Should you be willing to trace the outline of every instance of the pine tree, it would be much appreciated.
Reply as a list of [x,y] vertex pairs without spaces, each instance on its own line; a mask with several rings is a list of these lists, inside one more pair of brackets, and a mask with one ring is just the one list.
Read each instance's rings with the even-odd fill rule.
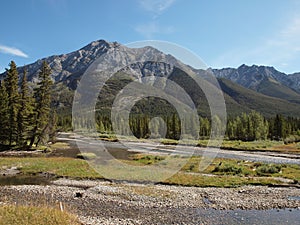
[[49,124],[47,132],[49,137],[49,141],[53,142],[57,141],[56,140],[57,125],[58,119],[57,114],[55,109],[51,109],[50,118]]
[[16,140],[17,136],[17,115],[19,107],[19,103],[18,84],[18,73],[16,65],[14,61],[11,61],[10,65],[10,69],[7,70],[7,75],[5,81],[6,89],[8,96],[8,119],[9,123],[8,130],[9,145],[11,146]]
[[31,147],[35,142],[36,146],[41,142],[45,142],[47,128],[49,124],[50,112],[51,99],[51,95],[52,81],[50,76],[51,74],[51,70],[46,61],[44,61],[40,70],[38,78],[39,78],[38,88],[36,89],[34,94],[35,98],[35,124],[32,130],[30,145]]
[[8,95],[5,87],[3,79],[2,81],[0,81],[0,120],[0,143],[2,144],[6,144],[8,140],[8,125],[9,127],[8,118]]
[[24,69],[21,83],[20,94],[20,107],[18,111],[17,119],[18,131],[17,140],[17,144],[20,146],[24,146],[29,138],[29,134],[32,121],[33,109],[33,99],[30,93],[27,82],[27,77],[26,79],[27,73],[25,69]]

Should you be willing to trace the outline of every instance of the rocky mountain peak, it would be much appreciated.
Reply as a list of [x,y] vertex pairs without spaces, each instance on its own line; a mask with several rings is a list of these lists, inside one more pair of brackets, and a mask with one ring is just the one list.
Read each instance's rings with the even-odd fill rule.
[[250,66],[243,64],[236,69],[234,68],[214,69],[213,71],[216,77],[224,78],[228,79],[245,87],[253,90],[257,90],[261,83],[266,80],[272,80],[280,83],[295,90],[295,91],[300,92],[300,87],[293,85],[295,81],[295,78],[284,73],[280,72],[271,66],[262,66],[254,65]]

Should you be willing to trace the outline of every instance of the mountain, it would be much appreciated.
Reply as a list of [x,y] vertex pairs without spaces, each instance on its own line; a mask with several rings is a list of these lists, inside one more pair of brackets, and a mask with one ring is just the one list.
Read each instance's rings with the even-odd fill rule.
[[[245,109],[248,109],[257,111],[268,117],[273,116],[276,114],[282,114],[288,116],[299,116],[300,108],[300,104],[290,102],[284,99],[277,98],[268,96],[255,91],[244,87],[233,82],[227,79],[219,78],[218,80],[221,88],[223,92],[232,98],[236,102],[241,106],[240,111],[245,111]],[[227,109],[229,108],[226,98],[225,98]],[[231,114],[233,113],[228,113]]]
[[300,103],[300,74],[288,75],[278,71],[274,67],[251,65],[253,66],[248,66],[244,64],[236,69],[233,68],[215,69],[212,70],[216,77],[228,79],[242,86],[253,90],[268,96],[285,99],[291,102]]
[[291,74],[287,77],[289,78],[289,83],[288,81],[287,86],[289,86],[295,90],[298,90],[296,91],[300,92],[300,73],[293,73],[295,74]]
[[[238,69],[232,68],[201,70],[197,70],[185,65],[171,55],[163,53],[153,47],[135,48],[129,48],[116,42],[108,42],[104,40],[99,40],[92,42],[79,50],[66,54],[56,55],[44,58],[26,66],[28,73],[28,78],[33,84],[37,82],[38,73],[41,65],[44,60],[48,62],[52,70],[52,78],[55,82],[55,93],[54,104],[58,107],[60,112],[70,113],[72,105],[74,92],[77,88],[80,80],[91,64],[97,60],[102,60],[102,65],[110,65],[115,62],[122,67],[120,77],[113,77],[108,81],[104,91],[98,97],[101,101],[101,107],[105,107],[109,109],[117,93],[129,83],[134,80],[140,80],[144,77],[167,77],[178,84],[189,94],[196,105],[200,114],[205,115],[209,114],[209,107],[204,93],[186,73],[180,69],[182,66],[191,69],[204,79],[205,85],[214,88],[214,85],[206,78],[209,71],[213,72],[218,79],[224,94],[228,115],[235,115],[253,110],[259,111],[266,116],[273,116],[277,113],[289,116],[299,116],[300,108],[300,73],[288,75],[280,72],[272,67],[252,65],[254,66],[241,65]],[[149,104],[157,105],[161,108],[168,103],[161,101],[153,100],[148,100]],[[146,102],[142,102],[136,112],[142,112],[147,104]],[[18,67],[18,72],[22,75],[23,67]],[[165,62],[170,62],[176,66],[171,66]],[[128,66],[128,61],[135,62]],[[0,77],[6,76],[4,72]],[[89,81],[92,85],[94,81]],[[147,61],[149,58],[154,60]]]
[[[78,80],[87,69],[92,62],[98,57],[107,52],[109,48],[113,48],[119,45],[116,43],[110,43],[102,40],[92,42],[86,46],[76,51],[67,54],[55,55],[38,60],[31,64],[25,66],[28,72],[28,80],[36,83],[37,79],[38,73],[43,61],[46,61],[52,69],[52,79],[57,83],[62,82],[66,85],[72,89],[76,88]],[[22,73],[24,67],[19,67],[17,72]]]

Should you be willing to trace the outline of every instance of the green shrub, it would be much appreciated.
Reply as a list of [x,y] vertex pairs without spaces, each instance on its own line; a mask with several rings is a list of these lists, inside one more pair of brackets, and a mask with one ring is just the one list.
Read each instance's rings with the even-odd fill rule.
[[284,144],[288,144],[296,142],[300,142],[300,136],[298,135],[291,135],[287,137],[284,139]]
[[147,165],[151,164],[156,163],[165,159],[165,157],[164,156],[154,155],[146,155],[132,159],[134,160]]
[[232,164],[228,163],[222,163],[217,166],[216,166],[212,172],[217,173],[236,174],[241,174],[242,172],[242,168]]
[[276,165],[270,164],[268,165],[264,165],[260,166],[256,169],[256,173],[259,175],[270,174],[279,173],[281,170],[281,165]]

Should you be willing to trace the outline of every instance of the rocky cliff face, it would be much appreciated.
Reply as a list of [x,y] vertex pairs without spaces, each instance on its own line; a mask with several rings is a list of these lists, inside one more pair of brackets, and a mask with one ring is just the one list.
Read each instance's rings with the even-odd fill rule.
[[228,79],[247,88],[257,91],[260,85],[263,81],[268,80],[279,83],[288,87],[300,93],[300,74],[287,75],[287,74],[278,71],[273,67],[263,66],[251,65],[253,66],[242,65],[236,69],[234,68],[213,69],[214,74],[218,77]]
[[297,90],[300,94],[300,73],[296,73],[288,75],[288,79],[289,77],[287,85],[294,89],[295,90]]
[[[82,48],[76,51],[66,54],[50,56],[39,60],[31,64],[25,66],[28,72],[28,80],[34,83],[38,82],[38,73],[43,61],[47,62],[51,68],[52,72],[52,79],[57,83],[61,82],[68,86],[71,89],[75,90],[81,77],[91,64],[105,53],[107,57],[103,57],[103,60],[107,60],[108,64],[113,65],[114,63],[125,66],[127,71],[133,74],[135,78],[139,78],[150,75],[165,76],[171,73],[172,68],[164,63],[160,63],[163,61],[173,62],[176,64],[180,64],[180,62],[170,55],[165,54],[152,47],[137,48],[137,49],[127,47],[115,42],[111,43],[104,40],[99,40],[93,42]],[[128,66],[128,58],[132,62],[136,60],[137,64]],[[23,74],[23,67],[18,67],[19,74]],[[146,60],[150,58],[153,59],[151,63]],[[2,77],[6,75],[3,73]]]

